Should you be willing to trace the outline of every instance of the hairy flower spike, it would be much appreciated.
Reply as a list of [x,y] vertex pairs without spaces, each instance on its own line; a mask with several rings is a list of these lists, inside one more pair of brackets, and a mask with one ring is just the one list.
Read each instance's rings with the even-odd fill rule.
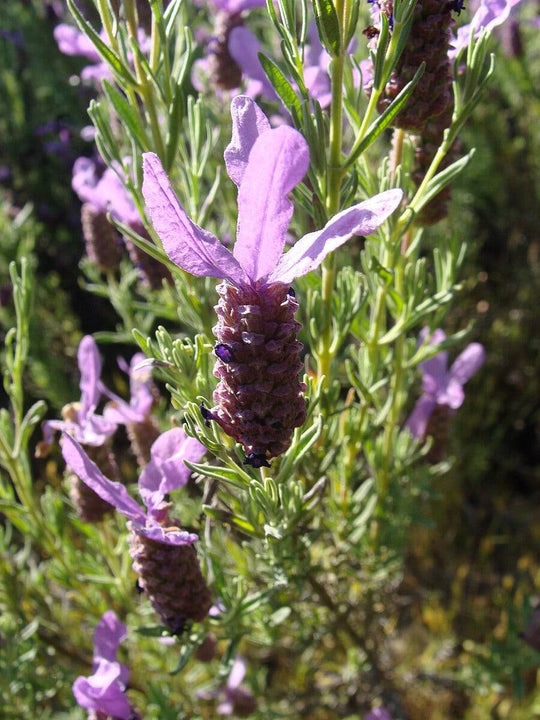
[[[395,70],[385,89],[383,97],[379,103],[381,113],[411,80],[422,62],[426,63],[425,69],[406,105],[396,117],[395,126],[405,130],[416,131],[421,130],[427,120],[444,112],[452,101],[452,87],[451,64],[448,55],[451,34],[450,27],[452,20],[452,4],[446,0],[418,0],[408,38]],[[381,3],[381,8],[388,16],[393,10],[393,2],[387,0]]]
[[123,255],[123,247],[119,236],[115,229],[109,222],[105,213],[95,209],[91,203],[84,203],[81,208],[81,221],[86,250],[89,260],[101,270],[105,271],[117,268]]
[[225,432],[243,445],[246,452],[246,462],[256,467],[268,463],[260,461],[281,455],[288,447],[293,429],[303,424],[306,416],[306,405],[303,396],[305,385],[299,381],[299,372],[302,366],[299,355],[302,346],[296,338],[300,325],[293,319],[298,304],[284,285],[275,284],[257,289],[249,287],[237,288],[225,282],[218,286],[220,298],[217,308],[218,322],[214,329],[214,334],[220,342],[216,347],[218,358],[214,372],[219,381],[214,397],[217,407],[214,413],[215,418]]
[[307,143],[299,132],[287,126],[271,129],[267,118],[250,98],[238,95],[231,104],[233,124],[232,140],[224,153],[228,174],[238,187],[238,227],[233,254],[214,235],[192,223],[176,198],[158,157],[151,153],[145,153],[143,192],[148,213],[170,259],[184,270],[199,276],[213,276],[224,281],[219,287],[218,322],[214,330],[217,339],[215,375],[220,379],[214,395],[217,406],[205,414],[205,421],[215,419],[224,431],[242,444],[246,453],[246,463],[260,468],[288,448],[294,429],[305,421],[304,385],[299,381],[301,344],[296,340],[300,326],[293,318],[298,305],[288,288],[295,279],[316,269],[328,254],[344,243],[354,234],[370,234],[396,209],[402,198],[401,190],[390,190],[333,216],[323,229],[307,234],[283,255],[288,226],[294,210],[288,195],[307,173],[309,158]]

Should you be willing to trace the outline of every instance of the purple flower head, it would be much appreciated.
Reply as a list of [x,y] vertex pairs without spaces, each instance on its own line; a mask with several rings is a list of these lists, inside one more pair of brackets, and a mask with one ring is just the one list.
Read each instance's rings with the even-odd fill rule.
[[99,177],[99,170],[96,162],[90,158],[80,157],[74,162],[72,178],[72,187],[82,202],[91,204],[96,211],[105,213],[110,212],[115,219],[129,225],[141,222],[140,215],[133,201],[127,192],[119,175],[114,169],[108,168]]
[[288,195],[306,174],[309,163],[309,153],[306,141],[300,133],[286,125],[272,130],[263,113],[251,99],[245,96],[236,96],[231,105],[233,124],[232,140],[224,153],[228,174],[238,187],[238,220],[236,242],[232,253],[211,233],[194,224],[187,215],[178,201],[158,157],[152,153],[145,153],[143,190],[147,211],[169,257],[175,264],[194,275],[211,276],[226,280],[233,285],[257,287],[274,283],[290,285],[294,279],[316,269],[327,255],[356,234],[369,235],[399,206],[403,192],[398,189],[389,190],[334,216],[323,229],[306,235],[283,255],[287,230],[294,209]]
[[382,707],[378,707],[370,711],[364,720],[393,720],[387,710]]
[[[54,28],[54,35],[60,51],[66,55],[75,56],[81,56],[86,58],[92,62],[92,64],[84,68],[81,73],[81,78],[85,81],[107,79],[112,79],[112,74],[107,64],[101,58],[95,47],[89,38],[72,26],[67,24],[61,23]],[[101,36],[102,40],[107,41],[106,35],[102,31]]]
[[455,58],[461,51],[469,45],[472,33],[476,38],[482,30],[490,31],[502,24],[508,19],[513,8],[521,2],[521,0],[481,0],[477,10],[472,19],[471,23],[458,28],[457,35],[453,41],[449,54],[450,58]]
[[[485,360],[485,349],[478,343],[471,343],[456,359],[448,370],[448,356],[446,351],[441,352],[430,359],[419,364],[422,375],[423,392],[406,424],[411,433],[418,438],[424,438],[428,422],[437,405],[447,406],[450,410],[456,410],[461,406],[464,400],[464,385],[477,371]],[[419,340],[422,345],[429,337],[429,344],[435,345],[444,341],[446,337],[445,333],[439,329],[429,336],[429,330],[425,327],[420,334]]]
[[130,720],[133,716],[133,709],[125,692],[129,677],[129,671],[127,667],[116,660],[116,654],[119,646],[126,636],[126,627],[117,617],[113,611],[108,611],[103,616],[96,628],[94,637],[93,673],[90,677],[78,676],[73,685],[73,692],[78,704],[86,709],[122,720]]
[[64,419],[47,421],[43,424],[44,441],[50,445],[55,430],[59,430],[70,434],[84,445],[101,446],[116,430],[117,424],[95,413],[101,394],[100,374],[102,366],[97,346],[92,336],[85,336],[80,342],[77,355],[80,379],[81,400],[77,403],[73,403],[65,407],[63,411]]
[[151,368],[147,366],[138,367],[147,358],[141,353],[136,353],[133,357],[129,366],[121,357],[118,362],[119,366],[129,375],[130,391],[130,399],[128,403],[102,385],[102,392],[112,400],[104,409],[103,414],[105,418],[118,424],[138,423],[142,422],[147,418],[154,401],[152,390]]
[[197,535],[182,530],[175,526],[168,527],[171,523],[167,513],[168,507],[163,501],[165,494],[180,487],[186,483],[191,473],[184,463],[185,459],[194,462],[200,460],[205,451],[204,447],[192,439],[187,437],[182,429],[174,428],[160,436],[153,445],[151,461],[141,475],[139,481],[140,493],[147,507],[147,512],[129,495],[125,486],[118,482],[114,482],[105,477],[96,464],[91,461],[77,441],[64,432],[62,440],[62,452],[66,463],[79,478],[104,500],[113,506],[130,521],[129,528],[137,534],[166,545],[184,545],[193,544],[197,539]]
[[258,7],[264,7],[266,4],[266,0],[211,0],[211,3],[217,8],[232,15],[250,9]]

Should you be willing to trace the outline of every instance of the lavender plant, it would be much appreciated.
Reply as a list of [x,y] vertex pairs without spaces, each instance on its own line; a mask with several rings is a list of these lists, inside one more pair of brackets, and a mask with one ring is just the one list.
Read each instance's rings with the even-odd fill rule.
[[[472,343],[447,371],[447,353],[464,343],[469,327],[447,337],[440,328],[457,296],[467,241],[451,221],[442,245],[431,248],[424,226],[445,215],[432,207],[473,156],[456,157],[458,135],[477,104],[494,68],[489,49],[489,11],[475,19],[470,32],[451,30],[460,4],[402,0],[378,3],[373,14],[352,0],[220,2],[93,0],[93,22],[73,0],[66,0],[75,25],[56,27],[61,51],[82,54],[95,62],[82,78],[99,82],[88,112],[95,127],[95,156],[76,161],[72,185],[82,201],[82,226],[88,257],[82,265],[88,292],[110,299],[119,319],[116,328],[95,333],[100,344],[132,344],[130,401],[105,387],[98,344],[86,335],[78,348],[82,398],[44,426],[48,446],[54,430],[62,430],[61,453],[79,491],[59,504],[38,497],[32,485],[29,436],[46,412],[42,402],[23,414],[22,370],[27,351],[30,277],[13,273],[18,322],[8,341],[5,360],[12,413],[3,412],[0,459],[10,478],[2,484],[2,509],[9,523],[44,552],[55,590],[69,606],[102,618],[95,636],[93,675],[77,678],[72,690],[79,705],[101,717],[338,717],[403,718],[396,634],[387,619],[398,604],[409,527],[424,520],[419,500],[429,497],[432,479],[448,467],[448,458],[432,459],[428,420],[436,404],[457,409],[464,400],[463,385],[483,363],[484,350]],[[139,637],[130,650],[133,688],[115,654],[125,630],[115,611]],[[63,556],[54,532],[83,547],[84,567],[75,573],[76,553]],[[88,488],[108,511],[73,513]],[[107,454],[117,452],[118,475],[95,453],[107,444]],[[145,511],[127,490],[136,473]],[[47,607],[48,623],[60,635],[60,614]],[[54,505],[55,525],[48,527],[46,502]],[[197,654],[209,637],[216,655]],[[131,456],[122,441],[123,425],[134,447]],[[112,510],[129,518],[127,532]],[[150,388],[150,369],[163,392]]]

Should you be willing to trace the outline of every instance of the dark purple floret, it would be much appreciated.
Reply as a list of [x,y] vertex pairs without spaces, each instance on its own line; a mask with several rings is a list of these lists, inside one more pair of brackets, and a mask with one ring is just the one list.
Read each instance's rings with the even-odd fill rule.
[[232,348],[228,345],[223,343],[219,343],[215,345],[214,351],[217,357],[223,362],[227,364],[234,361],[234,354]]
[[210,428],[210,421],[215,419],[215,417],[213,413],[203,404],[205,403],[200,403],[199,408],[202,416],[205,421],[205,425]]
[[450,2],[448,2],[448,6],[447,6],[450,11],[453,11],[460,15],[461,11],[465,9],[464,0],[450,0]]
[[255,453],[253,452],[246,454],[245,462],[243,463],[255,468],[266,467],[270,467],[265,455],[261,453]]

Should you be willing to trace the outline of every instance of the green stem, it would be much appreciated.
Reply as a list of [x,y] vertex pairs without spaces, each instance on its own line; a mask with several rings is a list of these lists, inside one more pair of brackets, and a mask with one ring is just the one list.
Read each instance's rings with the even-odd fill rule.
[[[346,50],[342,48],[339,56],[333,58],[331,71],[332,95],[330,122],[330,142],[328,174],[326,188],[326,206],[327,216],[330,217],[338,212],[340,208],[340,193],[344,170],[341,166],[343,110],[343,79]],[[333,255],[322,263],[322,298],[326,311],[326,323],[321,332],[321,340],[318,353],[318,378],[324,377],[329,385],[332,356],[331,346],[332,340],[332,300],[335,278],[335,259]],[[348,1],[336,2],[336,9],[340,23],[341,37],[345,36],[344,20],[347,15]]]
[[[133,61],[139,86],[138,91],[144,104],[149,120],[155,147],[157,153],[161,158],[165,159],[165,148],[162,137],[160,128],[158,115],[154,100],[152,89],[148,81],[148,78],[139,60],[137,53],[133,52]],[[131,41],[135,46],[138,42],[138,29],[134,5],[132,0],[128,0],[125,4],[125,9],[128,33]]]

